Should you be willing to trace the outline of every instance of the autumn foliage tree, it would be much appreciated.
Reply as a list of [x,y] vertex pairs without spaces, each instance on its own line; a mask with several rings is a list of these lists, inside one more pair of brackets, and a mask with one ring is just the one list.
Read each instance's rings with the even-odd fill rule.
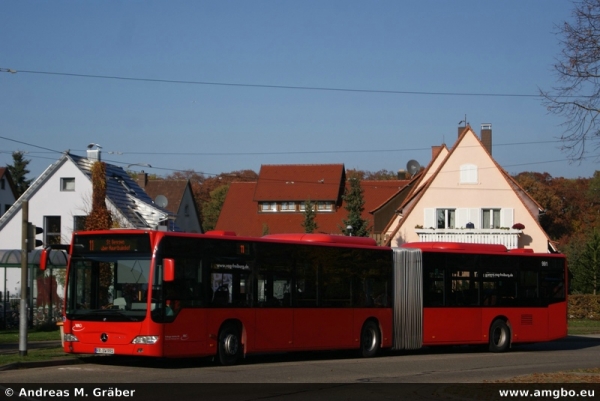
[[112,217],[106,206],[106,165],[102,162],[95,162],[91,167],[93,192],[92,197],[92,209],[85,222],[85,229],[89,231],[96,230],[103,230],[112,228]]
[[[228,186],[233,182],[239,181],[243,182],[256,181],[259,177],[253,170],[241,170],[224,173],[207,178],[204,174],[190,170],[186,171],[178,171],[166,177],[168,179],[185,179],[190,181],[194,197],[199,209],[197,212],[204,223],[205,218],[203,210],[206,204],[213,202],[213,206],[219,203],[217,199],[213,199],[212,193],[218,188],[224,186]],[[211,207],[211,214],[216,212],[217,220],[220,207],[216,211]],[[215,192],[214,195],[221,196],[223,192]],[[209,220],[214,219],[214,216],[208,216]],[[214,224],[217,224],[215,219]]]
[[[93,194],[92,195],[92,209],[85,222],[85,229],[90,231],[111,229],[113,222],[111,214],[106,205],[106,163],[98,161],[93,164],[91,169]],[[101,306],[109,303],[109,288],[113,283],[113,276],[110,264],[106,263],[100,263],[99,268],[99,294]]]

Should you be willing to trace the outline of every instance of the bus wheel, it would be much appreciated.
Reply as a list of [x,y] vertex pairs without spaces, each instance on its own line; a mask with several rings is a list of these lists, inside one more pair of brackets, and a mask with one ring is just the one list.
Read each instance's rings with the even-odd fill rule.
[[375,356],[378,352],[380,348],[380,335],[378,327],[376,323],[372,321],[367,321],[364,325],[361,332],[361,336],[360,351],[362,357],[371,357]]
[[230,365],[235,365],[240,358],[242,347],[240,340],[240,331],[237,325],[230,323],[223,327],[219,335],[218,352],[218,360],[220,364],[225,366]]
[[503,352],[507,350],[510,344],[510,330],[505,322],[500,319],[496,319],[493,323],[490,329],[489,338],[489,350],[492,352]]

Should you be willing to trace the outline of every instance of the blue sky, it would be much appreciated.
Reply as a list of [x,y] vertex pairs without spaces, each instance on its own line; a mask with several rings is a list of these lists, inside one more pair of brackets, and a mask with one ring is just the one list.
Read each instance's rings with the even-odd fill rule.
[[[40,173],[66,149],[83,156],[88,143],[100,143],[105,161],[124,166],[137,163],[153,165],[143,170],[160,175],[188,169],[210,174],[246,169],[260,170],[261,164],[313,163],[344,163],[346,167],[374,171],[403,169],[411,158],[425,166],[431,159],[431,146],[456,142],[458,124],[465,116],[477,133],[482,123],[492,123],[495,160],[509,172],[536,171],[567,177],[591,177],[597,168],[593,158],[571,164],[557,141],[563,131],[561,118],[547,113],[538,97],[413,94],[396,92],[534,95],[557,84],[552,65],[561,50],[555,27],[571,17],[572,3],[563,0],[447,1],[325,1],[22,1],[0,2],[0,67],[22,72],[0,74],[0,165],[12,163],[11,151],[26,150],[32,177]],[[40,72],[93,75],[187,82],[175,83],[91,78],[44,74]],[[352,89],[347,91],[271,88],[265,86]],[[198,82],[236,84],[241,86],[202,84]]]

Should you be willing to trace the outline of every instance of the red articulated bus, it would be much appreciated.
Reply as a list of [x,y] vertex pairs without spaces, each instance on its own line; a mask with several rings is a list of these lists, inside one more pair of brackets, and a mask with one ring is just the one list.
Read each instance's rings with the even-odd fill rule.
[[512,343],[550,341],[567,335],[566,263],[563,255],[507,251],[504,246],[449,243],[411,243],[399,248],[378,247],[372,239],[318,234],[283,234],[254,238],[238,237],[228,231],[197,234],[136,230],[110,230],[74,233],[70,249],[70,259],[67,272],[64,325],[64,350],[69,353],[131,355],[159,357],[213,356],[223,365],[236,364],[242,356],[252,353],[315,350],[358,349],[363,357],[373,356],[381,349],[415,349],[423,346],[459,344],[488,344],[491,352],[505,351]]

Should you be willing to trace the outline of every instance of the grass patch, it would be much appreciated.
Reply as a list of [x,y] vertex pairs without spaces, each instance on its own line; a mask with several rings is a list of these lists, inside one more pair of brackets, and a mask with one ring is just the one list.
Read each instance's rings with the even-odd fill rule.
[[[28,330],[28,341],[60,341],[60,331],[56,330],[52,331],[40,331],[33,329],[35,330]],[[19,330],[5,330],[0,332],[0,344],[14,343],[19,344]]]
[[600,334],[600,320],[580,319],[568,319],[568,334],[572,335]]
[[0,355],[0,365],[5,365],[20,362],[35,362],[51,360],[59,358],[61,359],[66,358],[77,358],[74,355],[65,353],[62,348],[58,347],[59,348],[51,348],[31,349],[27,350],[27,356],[20,356],[18,352],[14,353]]

